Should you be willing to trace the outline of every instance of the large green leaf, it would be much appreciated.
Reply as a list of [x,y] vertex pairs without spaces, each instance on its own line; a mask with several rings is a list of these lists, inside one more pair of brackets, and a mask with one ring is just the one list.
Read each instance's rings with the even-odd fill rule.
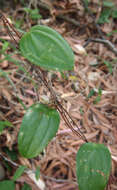
[[11,180],[5,180],[1,182],[0,183],[0,190],[15,190],[15,183]]
[[44,68],[48,70],[56,70],[61,71],[68,70],[72,70],[74,65],[74,55],[72,50],[68,43],[67,43],[59,33],[52,29],[46,26],[40,25],[36,25],[30,29],[30,31],[24,34],[20,41],[20,49],[24,57],[26,58],[34,64],[35,64]]
[[31,158],[36,156],[44,149],[51,139],[55,136],[59,126],[60,120],[59,114],[58,113],[55,109],[47,107],[46,105],[41,104],[37,103],[37,104],[32,105],[27,111],[23,119],[20,129],[18,139],[18,144],[21,155],[27,158]]
[[106,185],[110,174],[111,166],[111,156],[109,150],[102,144],[88,143],[84,143],[80,148],[77,153],[76,162],[76,171],[79,188],[79,190],[104,190],[104,189]]

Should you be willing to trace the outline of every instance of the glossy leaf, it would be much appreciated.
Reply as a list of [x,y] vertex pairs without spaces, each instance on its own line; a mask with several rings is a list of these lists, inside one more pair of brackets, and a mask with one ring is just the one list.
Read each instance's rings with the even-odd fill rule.
[[33,105],[29,108],[24,116],[20,129],[18,139],[18,144],[21,155],[27,158],[32,158],[38,155],[47,145],[51,139],[55,136],[59,126],[60,120],[59,114],[58,113],[55,109],[47,107],[46,105],[37,103]]
[[11,180],[3,180],[5,181],[1,181],[0,184],[0,190],[15,190],[15,183]]
[[24,34],[20,41],[20,49],[24,57],[28,59],[30,62],[48,70],[54,70],[61,71],[68,70],[72,70],[74,65],[74,55],[72,50],[68,43],[67,43],[59,33],[52,29],[46,26],[40,25],[36,25],[30,29],[30,31]]
[[111,166],[111,156],[109,150],[102,144],[88,143],[86,143],[82,145],[78,151],[76,159],[76,171],[79,188],[79,190],[104,190],[104,189],[106,185],[110,174]]

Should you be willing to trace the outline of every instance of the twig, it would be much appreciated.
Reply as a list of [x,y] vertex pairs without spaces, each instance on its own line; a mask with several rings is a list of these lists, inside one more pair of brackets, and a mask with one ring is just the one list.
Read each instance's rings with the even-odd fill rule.
[[88,13],[92,18],[95,26],[99,34],[102,39],[105,39],[103,35],[103,33],[100,28],[100,27],[96,22],[95,17],[90,9],[87,7],[86,2],[85,0],[81,0],[82,3],[84,7],[87,11]]
[[7,19],[1,11],[0,12],[0,18],[3,22],[5,28],[8,34],[11,38],[11,40],[12,38],[17,45],[17,49],[18,47],[18,42],[15,38],[11,31],[13,31],[20,40],[21,36],[19,33]]
[[45,178],[46,179],[50,179],[48,180],[54,181],[58,183],[70,183],[71,185],[71,183],[75,185],[77,185],[77,182],[72,181],[72,180],[58,179],[48,176],[45,176],[45,175],[41,173],[41,176]]
[[0,155],[2,158],[3,159],[8,162],[12,164],[13,166],[18,167],[20,165],[16,163],[7,158],[8,157],[3,156],[1,152],[0,151]]
[[[73,19],[68,16],[63,15],[65,14],[59,14],[54,16],[56,17],[56,18],[65,20],[66,21],[74,25],[74,26],[78,26],[79,28],[80,24],[80,23],[74,19]],[[39,1],[38,3],[39,7],[44,9],[50,11],[50,10],[49,6]]]
[[[58,183],[70,183],[71,185],[71,183],[75,185],[77,185],[77,183],[71,180],[58,179],[48,176],[47,176],[42,173],[40,175],[44,178],[49,180],[54,181]],[[7,158],[8,157],[3,156],[1,152],[0,153],[0,157],[2,157],[2,159],[3,159],[9,163],[13,165],[13,166],[18,168],[20,165],[21,164],[18,164]],[[30,177],[30,174],[35,174],[35,171],[31,169],[27,168],[24,170],[24,174],[25,172],[33,181],[32,177]],[[37,185],[36,182],[35,184]],[[40,178],[39,180],[41,180]]]
[[[71,117],[64,107],[63,107],[61,103],[58,99],[56,95],[56,94],[53,89],[47,81],[45,77],[42,69],[38,67],[39,75],[39,76],[41,80],[49,91],[50,91],[52,98],[54,102],[54,104],[57,110],[58,110],[62,117],[65,122],[65,123],[67,126],[69,128],[78,136],[86,142],[88,142],[85,136],[81,131],[77,124],[76,123]],[[75,128],[73,127],[77,127],[77,131]]]
[[[52,87],[46,79],[46,78],[43,71],[39,66],[38,68],[39,76],[41,80],[49,91],[50,91],[51,95],[51,96],[53,100],[54,105],[61,115],[65,122],[67,126],[68,127],[78,136],[82,137],[80,138],[82,139],[86,142],[88,142],[86,138],[83,133],[80,129],[76,123],[71,117],[64,107],[62,105],[60,101],[59,101],[57,96]],[[18,37],[20,38],[20,35],[16,32],[15,31],[14,27],[10,24],[6,17],[1,13],[0,16],[3,16],[0,18],[3,18],[3,22],[7,23],[7,24],[10,28],[11,30],[15,32]],[[78,130],[74,130],[76,129],[73,127],[77,127]],[[17,91],[16,88],[15,86],[15,91]],[[34,68],[36,67],[34,66],[33,66]]]
[[77,21],[76,20],[64,15],[60,14],[61,15],[57,15],[56,18],[62,19],[74,25],[74,26],[78,26],[78,27],[82,25]]
[[117,55],[117,49],[109,40],[97,38],[89,38],[85,44],[84,43],[84,47],[85,47],[91,42],[101,43],[107,46],[111,51]]

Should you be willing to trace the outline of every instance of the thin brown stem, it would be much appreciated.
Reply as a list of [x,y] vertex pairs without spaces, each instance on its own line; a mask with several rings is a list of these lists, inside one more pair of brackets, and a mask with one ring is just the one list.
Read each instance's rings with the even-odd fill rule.
[[[86,138],[83,133],[80,129],[76,123],[71,117],[64,107],[63,107],[61,103],[58,99],[58,98],[51,85],[46,79],[46,76],[45,78],[44,73],[42,69],[38,67],[39,77],[43,83],[50,92],[51,96],[53,100],[54,105],[61,115],[63,119],[65,122],[65,123],[68,127],[69,128],[78,136],[84,140],[86,142],[88,142]],[[2,20],[7,31],[7,32],[12,39],[14,40],[17,45],[18,45],[18,44],[17,40],[16,40],[11,32],[12,30],[16,35],[16,37],[17,35],[20,40],[21,38],[20,34],[16,31],[12,24],[10,24],[6,17],[0,12],[0,19],[2,19]],[[76,126],[78,130],[74,129],[74,126]]]
[[[61,115],[67,126],[78,136],[80,136],[80,138],[81,138],[86,142],[88,142],[86,138],[79,128],[75,121],[74,121],[66,110],[59,101],[55,93],[51,87],[48,83],[44,75],[42,70],[39,68],[40,72],[40,78],[48,90],[49,90],[54,101],[55,106]],[[78,130],[78,131],[74,129],[74,126],[76,126]]]
[[15,34],[19,39],[20,41],[21,37],[21,35],[20,35],[18,31],[17,33],[17,31],[13,26],[4,15],[1,11],[0,14],[0,18],[3,22],[5,28],[8,34],[13,40],[17,45],[18,48],[18,43],[19,45],[18,41],[17,41],[12,33],[12,30]]

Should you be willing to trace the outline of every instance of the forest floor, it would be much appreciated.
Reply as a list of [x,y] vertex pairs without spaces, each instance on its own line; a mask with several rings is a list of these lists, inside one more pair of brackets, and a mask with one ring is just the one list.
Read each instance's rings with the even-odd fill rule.
[[[57,0],[53,1],[49,0],[38,1],[34,0],[30,1],[27,6],[15,1],[13,3],[5,1],[0,7],[6,18],[12,23],[19,33],[23,31],[28,31],[31,26],[41,23],[53,28],[61,34],[67,41],[73,49],[75,56],[75,63],[74,70],[62,73],[56,72],[45,72],[46,78],[51,80],[54,91],[59,97],[64,107],[74,120],[77,122],[80,129],[84,134],[89,142],[104,143],[110,151],[112,159],[112,169],[107,189],[117,190],[117,15],[113,16],[108,16],[102,15],[103,10],[109,11],[110,9],[113,13],[114,7],[110,7],[101,5],[98,0],[90,1],[88,8],[81,0]],[[31,170],[35,170],[36,166],[40,166],[40,179],[48,190],[78,190],[76,175],[75,162],[76,154],[79,148],[84,142],[69,129],[66,126],[63,120],[61,119],[59,130],[55,138],[51,141],[42,155],[33,159],[27,159],[23,158],[18,154],[17,141],[17,136],[25,110],[21,102],[27,107],[39,100],[43,102],[46,99],[50,98],[50,94],[38,77],[37,72],[31,65],[26,63],[25,59],[20,55],[18,50],[12,44],[14,43],[5,27],[1,18],[0,25],[0,49],[2,49],[0,65],[0,121],[9,121],[15,127],[11,128],[5,128],[2,132],[0,138],[0,159],[3,163],[5,170],[5,179],[11,179],[18,165],[25,165]],[[43,189],[38,182],[35,182],[34,175],[28,174],[23,174],[16,182],[16,190],[20,190],[24,182],[30,184],[32,190]],[[39,10],[39,14],[36,12],[27,13],[24,7],[30,10]],[[117,7],[116,1],[112,1],[115,7]],[[38,89],[35,87],[34,82],[38,85]],[[36,19],[32,18],[36,14]],[[16,41],[19,39],[15,36]]]

